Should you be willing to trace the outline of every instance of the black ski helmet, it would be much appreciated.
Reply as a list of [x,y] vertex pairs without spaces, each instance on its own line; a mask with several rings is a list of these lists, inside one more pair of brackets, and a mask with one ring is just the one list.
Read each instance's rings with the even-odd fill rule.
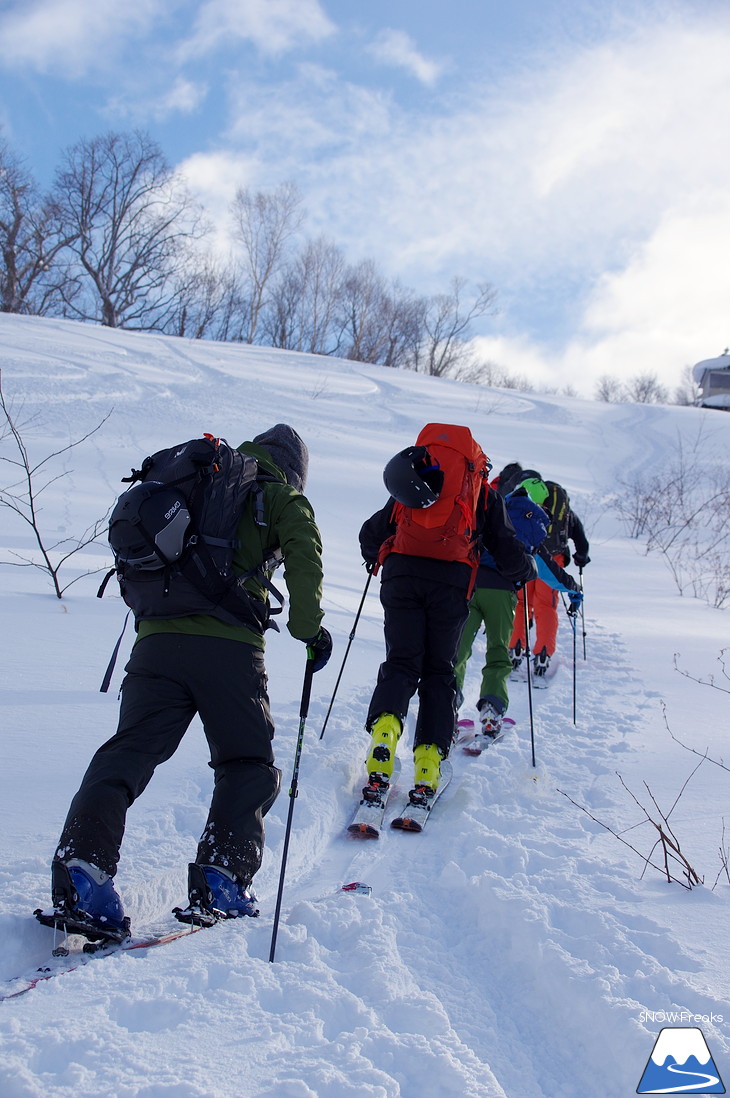
[[155,570],[179,560],[185,546],[185,539],[190,523],[190,515],[185,498],[180,492],[155,481],[149,481],[132,487],[120,497],[110,517],[109,530],[109,543],[119,561],[141,570]]
[[384,470],[383,477],[386,488],[392,497],[405,506],[422,509],[430,506],[436,502],[443,486],[444,474],[439,468],[437,462],[433,462],[426,448],[422,446],[411,446],[401,451],[388,462]]

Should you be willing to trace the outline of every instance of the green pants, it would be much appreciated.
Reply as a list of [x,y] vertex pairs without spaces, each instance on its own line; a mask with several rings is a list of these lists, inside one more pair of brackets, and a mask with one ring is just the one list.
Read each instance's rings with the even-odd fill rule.
[[455,674],[458,687],[462,689],[467,665],[477,632],[484,622],[487,640],[485,665],[483,669],[480,696],[499,699],[506,711],[509,702],[507,682],[512,666],[509,650],[509,642],[513,627],[517,597],[514,591],[477,587],[470,602],[468,616],[461,636],[455,669]]

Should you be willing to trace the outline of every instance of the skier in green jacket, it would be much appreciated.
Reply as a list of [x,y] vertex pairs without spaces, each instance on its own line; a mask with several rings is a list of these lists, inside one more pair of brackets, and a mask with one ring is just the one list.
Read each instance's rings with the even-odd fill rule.
[[[126,667],[117,733],[95,753],[70,808],[52,864],[53,908],[93,934],[104,930],[120,940],[129,930],[114,883],[127,810],[146,787],[157,765],[172,757],[193,717],[199,713],[208,743],[215,781],[208,819],[188,874],[189,921],[259,914],[250,884],[261,863],[264,840],[263,818],[276,798],[281,780],[272,749],[274,729],[267,693],[263,633],[224,621],[212,613],[139,620],[137,639]],[[303,493],[308,467],[307,447],[293,428],[281,423],[238,447],[256,458],[261,470],[265,525],[258,524],[250,496],[240,519],[233,570],[243,576],[280,549],[290,598],[288,631],[310,647],[315,671],[327,664],[333,643],[322,625],[322,544],[312,508]],[[268,600],[267,587],[254,575],[244,583],[257,599]]]

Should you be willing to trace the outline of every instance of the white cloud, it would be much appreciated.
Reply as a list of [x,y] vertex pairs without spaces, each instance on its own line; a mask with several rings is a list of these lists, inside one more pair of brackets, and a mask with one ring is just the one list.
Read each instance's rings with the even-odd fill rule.
[[429,60],[419,52],[410,36],[404,32],[390,28],[382,31],[376,40],[369,48],[369,52],[379,61],[385,64],[404,69],[422,83],[429,86],[434,85],[444,70],[444,64]]
[[402,112],[391,97],[341,79],[333,71],[300,66],[287,83],[263,88],[238,80],[233,89],[231,139],[257,145],[262,157],[285,174],[295,165],[312,197],[311,206],[340,210],[337,237],[370,241],[371,248],[396,258],[401,273],[439,271],[447,261],[472,268],[464,273],[558,268],[599,272],[626,260],[637,240],[645,239],[666,207],[709,181],[726,181],[730,164],[729,117],[730,70],[724,61],[730,49],[728,21],[689,29],[676,25],[648,28],[642,36],[580,52],[496,87],[474,87],[455,102],[444,96],[437,115]]
[[256,184],[260,169],[254,158],[233,152],[222,151],[212,154],[202,153],[191,156],[177,166],[192,192],[203,204],[213,226],[212,246],[220,255],[227,255],[231,250],[230,227],[230,206],[238,188]]
[[191,156],[177,166],[193,189],[200,194],[206,194],[217,206],[228,205],[233,200],[237,187],[250,185],[254,178],[257,166],[248,155],[225,151],[212,154],[202,153]]
[[154,105],[154,116],[158,119],[164,118],[171,114],[189,114],[197,110],[205,98],[208,89],[206,84],[192,81],[179,76],[167,91],[157,99]]
[[61,71],[64,76],[76,77],[85,73],[108,65],[109,57],[130,39],[141,37],[148,31],[167,5],[164,0],[136,0],[132,3],[103,3],[99,0],[14,0],[0,16],[0,62],[11,67],[29,66],[42,72]]
[[224,44],[246,41],[253,43],[262,54],[280,54],[306,43],[319,41],[334,32],[334,26],[327,17],[318,0],[206,0],[200,7],[192,35],[179,48],[179,57],[184,60],[208,53]]
[[[149,85],[145,84],[143,88],[131,87],[128,81],[121,95],[115,95],[109,98],[102,113],[116,120],[123,119],[162,122],[174,115],[190,115],[197,111],[202,105],[208,93],[208,84],[189,80],[182,76],[172,77],[168,87],[151,91]],[[163,68],[155,74],[158,78],[165,76]]]
[[[674,385],[680,367],[728,344],[728,282],[723,265],[730,236],[730,209],[722,198],[730,175],[730,67],[730,24],[726,16],[685,24],[670,20],[536,68],[496,89],[474,90],[467,107],[444,100],[439,118],[403,114],[388,98],[363,91],[334,77],[296,81],[259,105],[247,96],[240,134],[254,132],[267,163],[300,180],[316,225],[350,247],[351,254],[375,256],[392,273],[423,290],[442,288],[452,273],[495,282],[506,307],[502,332],[543,329],[542,348],[524,336],[517,344],[518,359],[527,356],[536,372],[553,373],[585,390],[603,372],[627,376],[652,368]],[[532,318],[524,302],[539,302],[547,318]],[[553,315],[557,331],[544,330]],[[502,364],[520,373],[520,362]]]
[[720,353],[730,342],[730,274],[725,243],[730,237],[730,195],[725,189],[698,193],[680,208],[667,210],[657,228],[623,268],[600,277],[582,310],[576,306],[575,334],[562,349],[549,350],[524,337],[486,337],[473,341],[480,359],[498,363],[511,374],[524,374],[537,383],[557,385],[570,384],[583,395],[593,395],[598,380],[603,374],[626,380],[642,372],[654,373],[670,391],[680,382],[683,367]]

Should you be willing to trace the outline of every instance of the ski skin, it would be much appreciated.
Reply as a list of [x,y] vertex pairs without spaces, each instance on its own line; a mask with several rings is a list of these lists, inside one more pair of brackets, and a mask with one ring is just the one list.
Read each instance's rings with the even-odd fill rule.
[[[75,952],[70,962],[52,970],[38,969],[35,975],[25,980],[25,985],[6,994],[0,994],[0,1001],[16,998],[35,988],[41,983],[80,969],[98,957],[107,957],[117,953],[140,949],[145,949],[167,944],[201,930],[203,926],[185,926],[187,928],[136,940],[126,939],[121,942],[110,942],[105,945],[101,943],[93,952]],[[9,983],[15,983],[25,978],[17,977]]]

